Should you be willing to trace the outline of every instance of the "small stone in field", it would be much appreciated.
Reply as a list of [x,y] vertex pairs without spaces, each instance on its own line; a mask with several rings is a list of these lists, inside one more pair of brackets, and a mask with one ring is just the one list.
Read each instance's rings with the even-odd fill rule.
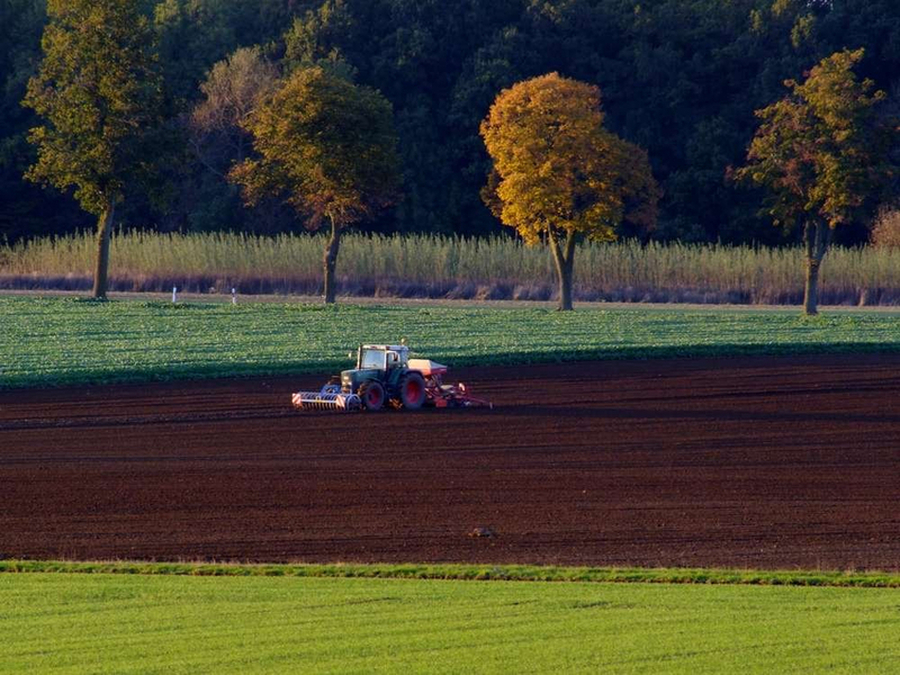
[[497,536],[494,530],[488,527],[475,527],[469,534],[470,537],[475,538],[493,538]]

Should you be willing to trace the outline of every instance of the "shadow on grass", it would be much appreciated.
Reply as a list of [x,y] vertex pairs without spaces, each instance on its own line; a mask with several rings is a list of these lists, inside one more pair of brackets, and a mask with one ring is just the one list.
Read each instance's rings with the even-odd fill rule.
[[[866,354],[887,354],[900,353],[900,343],[870,342],[844,343],[812,342],[789,344],[765,344],[759,345],[733,344],[661,346],[608,347],[592,349],[574,349],[563,352],[508,352],[497,356],[448,358],[439,352],[431,356],[438,361],[450,361],[453,368],[496,365],[547,364],[586,361],[625,360],[640,360],[737,356],[792,356]],[[268,377],[318,374],[326,376],[347,368],[347,359],[333,360],[288,362],[268,364],[212,363],[144,368],[101,368],[69,374],[27,374],[3,377],[0,381],[0,389],[71,386],[228,378]]]

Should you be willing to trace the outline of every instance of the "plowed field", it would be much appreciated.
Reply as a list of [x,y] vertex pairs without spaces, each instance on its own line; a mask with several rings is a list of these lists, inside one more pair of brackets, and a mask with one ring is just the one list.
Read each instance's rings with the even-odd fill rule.
[[[458,371],[458,377],[495,402],[495,408],[347,415],[294,412],[289,405],[291,390],[318,387],[323,378],[264,379],[0,392],[0,556],[87,559],[204,559],[249,561],[474,562],[662,566],[706,566],[900,569],[900,356],[815,357],[609,362]],[[471,536],[477,527],[494,536]]]

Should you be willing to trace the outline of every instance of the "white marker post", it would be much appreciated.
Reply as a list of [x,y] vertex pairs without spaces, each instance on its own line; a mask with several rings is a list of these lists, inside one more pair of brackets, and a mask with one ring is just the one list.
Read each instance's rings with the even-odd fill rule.
[[177,303],[177,287],[173,285],[172,294],[172,302],[173,304]]
[[237,304],[236,288],[232,288],[232,304],[235,305]]

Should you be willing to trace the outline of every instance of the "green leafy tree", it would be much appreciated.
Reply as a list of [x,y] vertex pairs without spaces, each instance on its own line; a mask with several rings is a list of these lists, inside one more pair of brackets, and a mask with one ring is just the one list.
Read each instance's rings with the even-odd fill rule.
[[817,314],[819,270],[836,227],[848,222],[856,211],[894,175],[897,167],[891,161],[890,148],[897,131],[897,122],[877,114],[876,105],[887,97],[883,91],[874,91],[873,81],[858,79],[852,69],[863,59],[864,50],[844,50],[824,59],[810,71],[804,82],[786,81],[791,94],[756,113],[762,122],[749,147],[747,165],[736,172],[736,178],[765,187],[768,193],[766,209],[776,223],[787,228],[802,227],[806,251],[805,315]]
[[30,80],[23,104],[35,110],[45,123],[31,130],[29,139],[38,149],[38,159],[25,176],[31,180],[51,185],[61,190],[74,189],[74,195],[84,210],[99,217],[93,293],[94,298],[105,298],[107,291],[110,233],[115,221],[116,208],[123,201],[129,183],[138,180],[147,167],[149,150],[146,146],[147,134],[158,122],[161,84],[155,70],[152,38],[147,17],[140,12],[138,0],[48,0],[47,10],[49,19],[42,40],[44,54],[38,74]]
[[325,0],[316,10],[310,9],[301,17],[295,18],[290,29],[284,34],[284,66],[287,71],[318,66],[329,72],[347,79],[355,79],[356,71],[344,58],[340,49],[335,45],[342,38],[347,41],[357,30],[354,14],[344,0]]
[[485,200],[505,225],[515,228],[528,244],[537,244],[546,236],[555,263],[559,282],[559,310],[571,310],[575,249],[580,235],[603,242],[616,238],[616,228],[627,218],[651,228],[655,222],[658,189],[651,173],[646,153],[604,129],[599,88],[552,73],[519,83],[499,94],[481,128],[486,147],[494,162],[494,173],[485,193]]
[[244,126],[253,136],[254,148],[259,155],[235,166],[230,173],[231,179],[242,186],[246,202],[251,205],[268,196],[281,199],[306,218],[308,230],[317,230],[327,222],[332,232],[323,256],[325,303],[335,303],[335,272],[342,230],[369,217],[395,200],[399,187],[399,166],[391,105],[375,89],[356,85],[319,67],[295,70],[278,90],[252,114]]
[[252,147],[252,136],[242,125],[268,93],[272,92],[278,81],[278,67],[267,58],[259,47],[238,49],[226,58],[214,64],[199,87],[203,98],[192,107],[191,114],[182,116],[183,134],[191,150],[182,166],[178,167],[183,171],[177,192],[177,201],[168,208],[169,217],[180,227],[196,231],[220,230],[225,227],[260,233],[274,227],[278,231],[295,218],[284,207],[267,203],[265,208],[245,209],[242,205],[240,189],[228,180],[227,174],[234,163],[243,161]]

